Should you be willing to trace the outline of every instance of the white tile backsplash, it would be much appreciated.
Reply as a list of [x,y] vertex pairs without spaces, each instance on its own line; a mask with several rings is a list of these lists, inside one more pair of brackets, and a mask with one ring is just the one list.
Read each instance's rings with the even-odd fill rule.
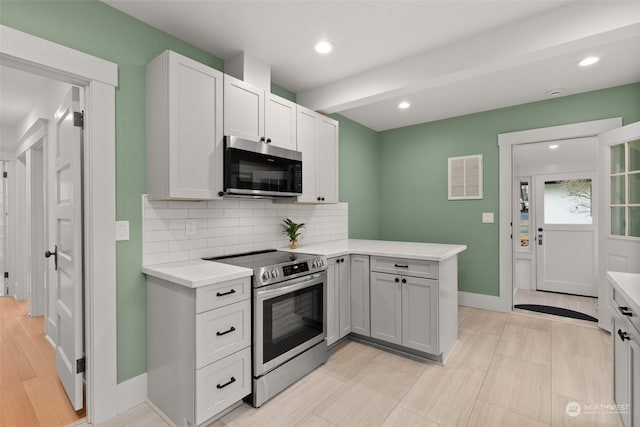
[[[299,243],[315,243],[348,238],[348,203],[342,203],[331,205],[301,205],[275,204],[268,200],[225,200],[204,202],[172,201],[150,201],[143,194],[143,264],[147,265],[231,254],[286,246],[288,242],[287,238],[281,234],[281,221],[285,218],[290,218],[296,222],[302,222],[306,225]],[[197,230],[194,235],[186,236],[186,219],[196,219]]]

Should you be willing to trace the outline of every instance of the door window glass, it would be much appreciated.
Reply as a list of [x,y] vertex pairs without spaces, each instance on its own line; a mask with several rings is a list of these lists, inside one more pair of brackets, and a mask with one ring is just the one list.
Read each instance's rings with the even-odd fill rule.
[[611,159],[611,170],[610,174],[611,186],[610,206],[611,210],[610,227],[611,235],[621,236],[640,237],[640,140],[630,142],[610,147]]
[[524,180],[520,180],[520,217],[519,221],[520,247],[525,248],[529,248],[530,232],[530,228],[529,193],[530,186],[528,179]]
[[546,181],[544,187],[544,222],[547,224],[592,224],[593,219],[592,214],[591,197],[592,193],[592,183],[591,179],[575,179],[571,180]]

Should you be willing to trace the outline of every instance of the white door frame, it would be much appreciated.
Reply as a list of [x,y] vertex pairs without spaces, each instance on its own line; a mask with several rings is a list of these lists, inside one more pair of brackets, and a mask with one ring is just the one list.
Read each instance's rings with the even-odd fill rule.
[[[587,137],[594,137],[603,132],[622,126],[622,117],[614,118],[515,132],[498,134],[499,158],[499,216],[500,220],[499,229],[499,270],[500,296],[488,301],[488,308],[507,312],[512,310],[513,304],[513,251],[512,228],[511,224],[513,216],[512,209],[513,190],[512,185],[514,180],[512,158],[512,149],[514,145]],[[605,283],[599,283],[598,287],[600,292]]]
[[115,161],[115,88],[118,84],[116,64],[101,59],[5,26],[0,24],[0,60],[6,65],[85,88],[85,103],[88,113],[85,119],[84,189],[85,247],[85,346],[87,362],[86,381],[87,420],[91,423],[100,423],[118,414],[117,374],[116,304]]

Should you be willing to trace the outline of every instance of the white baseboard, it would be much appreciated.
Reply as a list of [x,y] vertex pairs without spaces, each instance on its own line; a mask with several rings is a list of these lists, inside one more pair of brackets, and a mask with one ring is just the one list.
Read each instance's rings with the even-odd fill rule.
[[463,306],[488,310],[504,312],[508,312],[512,310],[509,303],[506,299],[500,297],[466,292],[458,292],[458,304]]
[[147,401],[147,372],[118,384],[117,385],[117,407],[118,415],[142,403]]

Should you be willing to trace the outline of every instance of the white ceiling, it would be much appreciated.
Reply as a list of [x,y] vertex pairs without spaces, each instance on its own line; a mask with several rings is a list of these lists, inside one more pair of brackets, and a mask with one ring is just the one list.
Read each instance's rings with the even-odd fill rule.
[[[313,109],[329,113],[338,112],[375,130],[382,130],[545,99],[550,89],[563,88],[562,96],[640,81],[640,1],[602,1],[479,0],[413,1],[327,1],[103,0],[107,4],[224,59],[243,53],[271,65],[273,82],[297,93],[299,103]],[[322,57],[313,51],[314,42],[322,38],[330,39],[336,47],[333,53]],[[575,63],[588,54],[598,54],[603,60],[588,69],[580,69]],[[399,100],[408,100],[413,105],[407,110],[397,110]]]
[[[14,130],[32,108],[36,102],[40,100],[51,84],[51,80],[37,75],[0,65],[0,127],[12,130]],[[0,147],[6,147],[16,142],[0,141]]]

